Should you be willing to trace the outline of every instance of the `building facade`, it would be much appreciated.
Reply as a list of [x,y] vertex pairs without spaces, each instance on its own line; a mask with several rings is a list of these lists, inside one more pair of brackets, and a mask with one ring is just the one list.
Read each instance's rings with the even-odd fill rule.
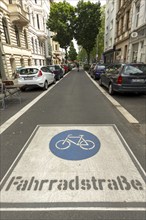
[[16,67],[25,65],[26,64],[30,65],[32,59],[31,54],[31,47],[29,39],[28,27],[29,21],[28,12],[26,6],[26,1],[18,0],[1,0],[0,3],[0,26],[1,34],[0,38],[1,40],[0,44],[1,46],[0,48],[2,56],[0,56],[1,62],[1,77],[5,79],[6,78],[11,78],[16,69]]
[[108,0],[106,3],[105,18],[105,30],[104,47],[104,61],[107,63],[111,63],[114,61],[114,57],[115,49],[114,51],[115,37],[115,33],[116,19],[116,15],[117,1],[112,0]]
[[115,61],[120,62],[127,62],[128,56],[128,52],[129,42],[131,31],[131,26],[132,8],[132,0],[118,0],[117,5],[116,22],[116,29],[115,46]]
[[[106,4],[106,8],[105,31],[105,35],[104,56],[106,63],[119,62],[141,62],[146,63],[146,1],[142,0],[107,0]],[[113,23],[114,29],[111,28]]]
[[54,0],[2,0],[0,2],[0,78],[5,79],[13,78],[15,74],[17,68],[25,66],[36,65],[44,65],[54,63],[61,63],[61,55],[60,48],[58,43],[52,41],[50,33],[46,26],[46,23],[49,17],[50,11],[50,6],[53,1]]
[[129,41],[128,61],[129,62],[141,62],[146,63],[146,1],[140,0],[136,0],[132,2],[132,16],[131,29],[131,33]]

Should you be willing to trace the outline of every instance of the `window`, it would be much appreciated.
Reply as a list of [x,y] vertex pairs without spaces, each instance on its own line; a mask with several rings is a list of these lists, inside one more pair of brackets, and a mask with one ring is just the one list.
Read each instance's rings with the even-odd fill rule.
[[35,38],[35,43],[36,53],[38,53],[38,49],[37,40]]
[[9,0],[9,4],[12,4],[12,0]]
[[24,35],[25,45],[28,50],[28,46],[27,35],[26,30],[24,30]]
[[139,15],[140,9],[140,5],[137,5],[136,8],[136,14],[135,27],[138,27],[139,23]]
[[4,32],[5,38],[7,44],[10,44],[10,39],[8,29],[7,21],[5,17],[2,18],[2,23]]
[[34,47],[34,41],[32,36],[31,41],[32,45],[32,49],[33,53],[35,52]]
[[124,17],[122,17],[121,22],[121,33],[123,33],[124,29]]
[[111,20],[110,25],[110,30],[113,29],[113,20]]
[[35,0],[36,5],[37,4],[37,0]]
[[58,49],[58,45],[56,43],[55,48],[56,52]]
[[15,28],[16,41],[18,46],[20,47],[21,46],[20,41],[20,36],[19,31],[17,26],[15,24],[14,30]]
[[144,41],[141,41],[141,49],[145,48],[144,47]]
[[38,29],[40,29],[39,16],[38,14],[36,15],[37,19],[37,23]]
[[130,9],[126,14],[126,30],[130,29],[129,28],[130,16]]

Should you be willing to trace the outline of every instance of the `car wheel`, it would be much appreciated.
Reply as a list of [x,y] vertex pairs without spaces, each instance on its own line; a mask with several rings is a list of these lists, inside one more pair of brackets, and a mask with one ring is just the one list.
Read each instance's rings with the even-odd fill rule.
[[56,79],[54,78],[53,84],[56,84]]
[[48,88],[48,82],[46,80],[44,84],[43,90],[47,90]]
[[96,80],[96,76],[94,75],[93,74],[93,79]]
[[112,95],[114,94],[113,86],[112,83],[110,83],[108,89],[109,94]]
[[102,83],[102,79],[100,77],[99,81],[99,85],[102,86],[103,84]]
[[21,87],[20,89],[23,93],[24,92],[26,88],[25,87]]

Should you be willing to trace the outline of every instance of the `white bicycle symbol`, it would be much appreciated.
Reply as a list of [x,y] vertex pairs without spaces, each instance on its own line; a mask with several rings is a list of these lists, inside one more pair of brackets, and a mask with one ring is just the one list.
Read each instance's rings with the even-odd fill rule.
[[60,150],[64,150],[68,149],[71,145],[72,143],[76,145],[77,146],[78,146],[82,149],[86,150],[90,150],[94,148],[95,147],[95,143],[90,140],[86,140],[82,137],[85,135],[74,136],[71,134],[70,134],[65,138],[67,139],[62,140],[58,140],[60,141],[56,142],[55,146]]

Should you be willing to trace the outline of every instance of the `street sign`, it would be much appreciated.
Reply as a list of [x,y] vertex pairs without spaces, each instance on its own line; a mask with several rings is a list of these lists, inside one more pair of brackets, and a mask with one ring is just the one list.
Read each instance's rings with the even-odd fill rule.
[[1,186],[1,209],[4,210],[35,210],[63,207],[67,210],[69,208],[81,207],[102,209],[115,210],[145,210],[145,196],[146,192],[145,183],[145,174],[138,162],[115,125],[81,125],[77,126],[69,125],[59,125],[54,126],[40,125],[35,130],[18,156],[2,181]]

